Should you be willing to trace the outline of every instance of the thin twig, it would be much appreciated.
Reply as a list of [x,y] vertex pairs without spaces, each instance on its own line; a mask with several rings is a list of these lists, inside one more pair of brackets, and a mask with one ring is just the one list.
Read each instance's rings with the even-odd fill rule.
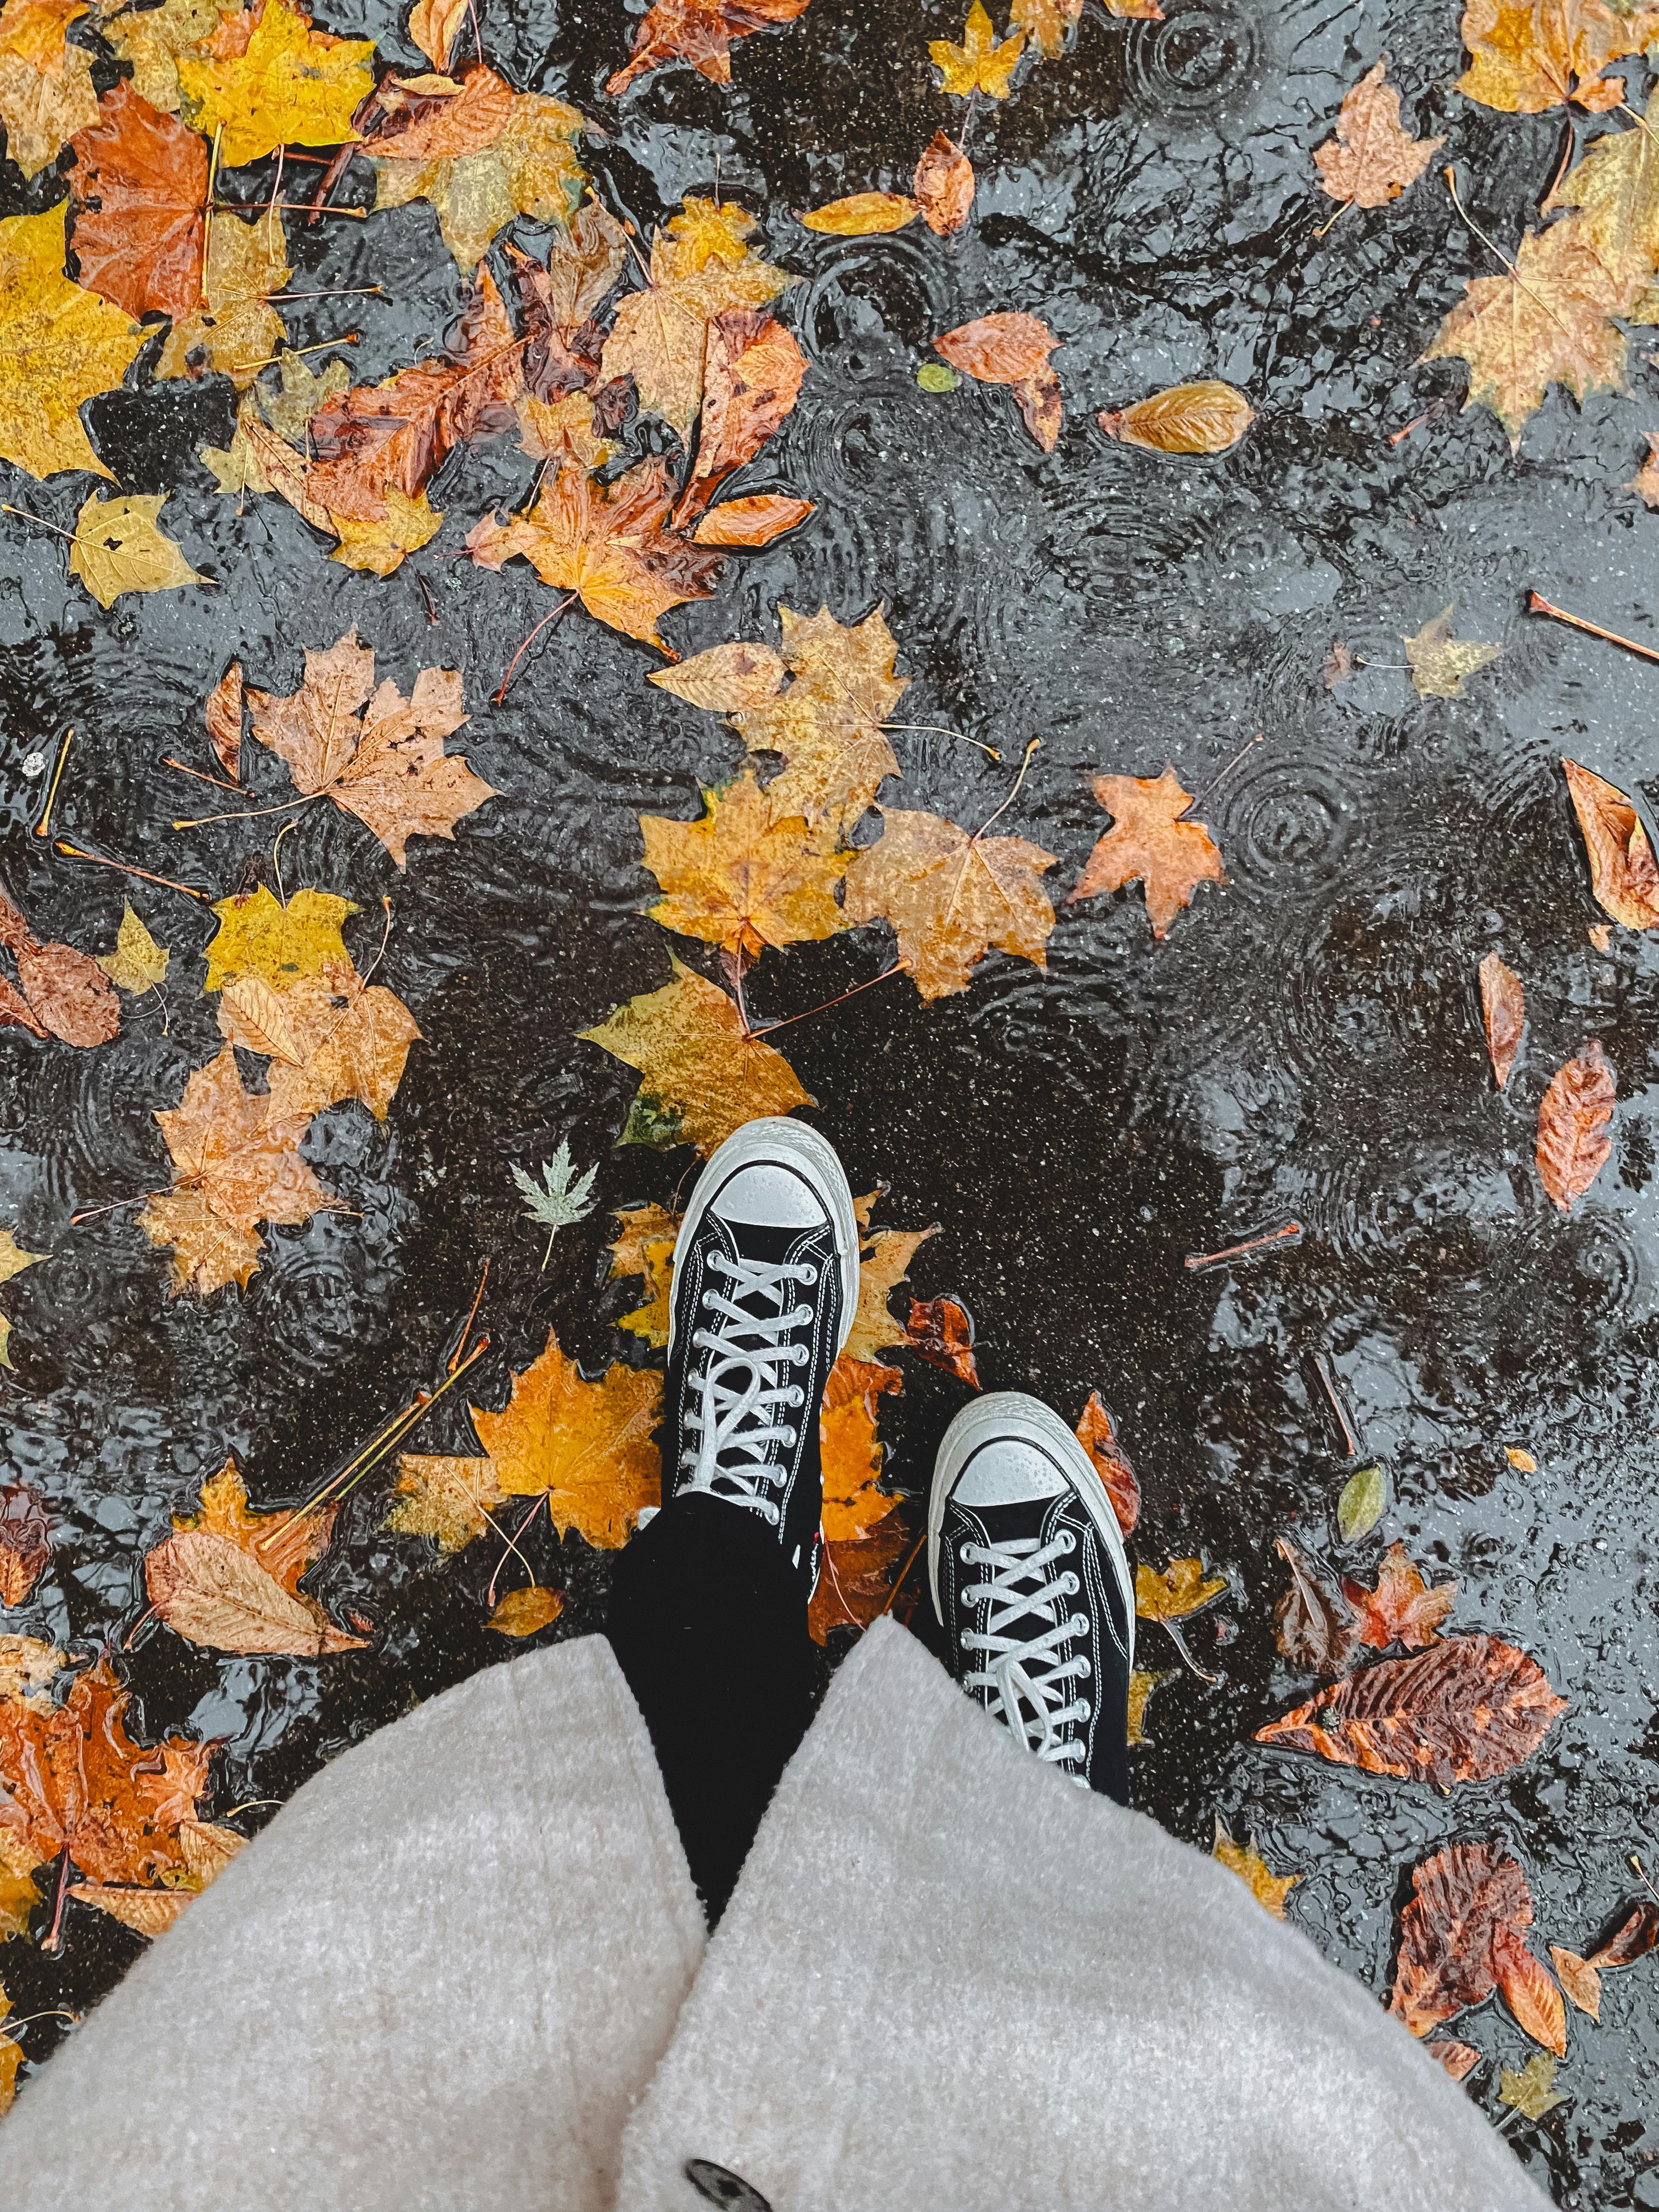
[[205,904],[210,900],[209,893],[133,865],[93,854],[60,839],[54,843],[54,850],[61,855],[108,867],[174,890]]
[[70,1861],[67,1844],[61,1855],[59,1873],[52,1923],[48,1935],[40,1947],[43,1953],[54,1955],[61,1947],[61,1934]]
[[[339,346],[360,343],[361,333],[352,331],[325,341],[297,349],[283,347],[283,352],[297,357]],[[229,364],[231,373],[255,372],[276,365],[283,356],[279,354],[273,354],[256,361]]]
[[1321,1355],[1316,1352],[1312,1356],[1314,1366],[1341,1429],[1345,1447],[1345,1455],[1351,1458],[1358,1455],[1362,1449],[1360,1440],[1354,1431],[1331,1376]]
[[1183,1264],[1188,1271],[1198,1271],[1283,1241],[1299,1241],[1304,1231],[1300,1221],[1291,1220],[1277,1229],[1215,1252],[1188,1255]]
[[1255,746],[1264,741],[1266,732],[1259,732],[1237,750],[1211,780],[1187,805],[1177,820],[1188,821],[1193,819],[1196,810],[1204,805]]
[[71,725],[66,731],[60,744],[50,786],[42,813],[34,829],[34,835],[44,838],[49,832],[50,820],[70,744],[74,736],[74,728]]
[[207,781],[218,787],[240,794],[241,787],[186,764],[172,756],[163,757],[162,764],[186,775]]
[[216,186],[220,158],[222,121],[216,125],[208,179],[198,289],[198,306],[204,307],[208,305],[207,280]]
[[927,1542],[926,1532],[917,1540],[891,1588],[878,1618],[886,1616],[890,1611],[915,1561]]
[[998,749],[987,743],[941,726],[938,726],[889,720],[878,725],[884,731],[942,735],[978,748],[994,762],[1000,763],[1004,756]]
[[459,1363],[478,1311],[487,1283],[489,1262],[487,1257],[483,1262],[478,1285],[455,1348],[447,1364],[447,1371],[453,1374]]
[[132,1206],[147,1203],[150,1198],[162,1194],[147,1192],[125,1200],[111,1202],[73,1213],[70,1218],[70,1225],[77,1225],[92,1218]]
[[315,290],[264,293],[254,295],[266,302],[283,303],[326,297],[351,296],[368,296],[388,297],[384,287],[376,284],[364,287],[327,288]]
[[1544,615],[1650,660],[1659,662],[1659,651],[1607,629],[1585,618],[1559,608],[1534,591],[1529,594],[1528,612]]
[[77,532],[67,529],[28,510],[0,501],[0,511],[29,520],[37,526],[64,538],[72,544],[79,542]]
[[1316,240],[1324,238],[1345,213],[1356,203],[1351,198],[1340,204],[1328,222],[1315,229],[1312,235]]
[[537,624],[521,642],[513,657],[496,691],[491,695],[491,703],[499,705],[503,700],[521,657],[542,630],[556,621],[574,601],[580,594],[573,592]]
[[793,1016],[767,1023],[757,1028],[746,1029],[745,1035],[751,1039],[760,1039],[779,1028],[788,1025],[826,1011],[892,975],[905,972],[902,963],[896,961],[875,976],[851,987],[830,999]]
[[241,202],[228,200],[210,203],[210,209],[240,214],[258,215],[277,210],[331,215],[360,221],[366,220],[370,210],[353,208],[317,207],[311,203],[267,202]]

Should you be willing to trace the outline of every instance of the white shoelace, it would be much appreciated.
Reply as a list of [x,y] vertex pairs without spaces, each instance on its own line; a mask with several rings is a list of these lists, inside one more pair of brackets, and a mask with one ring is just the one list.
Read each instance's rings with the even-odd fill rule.
[[[731,1278],[726,1295],[710,1286],[702,1292],[702,1308],[721,1317],[719,1326],[697,1328],[691,1346],[705,1357],[691,1371],[688,1386],[699,1400],[686,1411],[685,1425],[699,1441],[682,1454],[682,1468],[690,1472],[682,1488],[726,1498],[757,1511],[775,1526],[780,1521],[780,1505],[770,1492],[784,1471],[772,1456],[774,1447],[792,1448],[797,1440],[796,1428],[776,1419],[782,1408],[801,1407],[805,1395],[800,1386],[783,1380],[787,1370],[810,1359],[807,1345],[785,1346],[779,1339],[813,1318],[811,1306],[784,1304],[790,1285],[815,1284],[818,1269],[810,1262],[771,1264],[715,1252],[707,1261],[708,1271]],[[772,1300],[777,1310],[763,1316],[747,1310],[744,1301]]]
[[[1079,1587],[1075,1573],[1053,1574],[1053,1563],[1074,1551],[1075,1537],[1065,1529],[1045,1547],[1036,1537],[1012,1538],[988,1547],[968,1543],[962,1547],[963,1562],[990,1571],[986,1580],[963,1586],[960,1598],[965,1607],[989,1606],[984,1632],[967,1631],[961,1638],[963,1650],[990,1655],[983,1667],[963,1676],[963,1687],[992,1692],[1011,1730],[1042,1759],[1062,1765],[1082,1761],[1087,1746],[1077,1730],[1087,1727],[1091,1708],[1071,1686],[1091,1675],[1091,1660],[1082,1652],[1061,1660],[1057,1649],[1066,1638],[1087,1632],[1087,1616],[1060,1608]],[[1052,1624],[1045,1632],[1034,1635],[1029,1632],[1031,1615]],[[1027,1632],[1015,1637],[1004,1632],[1024,1616]],[[1086,1784],[1086,1774],[1076,1772],[1070,1778]]]

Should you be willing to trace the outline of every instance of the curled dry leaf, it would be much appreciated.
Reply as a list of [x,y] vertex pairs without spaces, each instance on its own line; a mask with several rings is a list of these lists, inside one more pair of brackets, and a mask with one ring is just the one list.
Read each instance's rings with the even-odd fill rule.
[[1103,410],[1096,419],[1109,436],[1151,451],[1184,456],[1224,453],[1237,443],[1255,417],[1243,395],[1222,380],[1204,380],[1172,387],[1121,410]]
[[244,715],[244,684],[240,662],[234,659],[204,702],[204,717],[207,733],[223,772],[233,782],[238,781]]
[[1032,436],[1044,451],[1053,450],[1061,426],[1063,410],[1060,384],[1048,358],[1060,343],[1040,319],[1023,312],[1000,312],[971,320],[933,339],[934,349],[954,368],[980,381],[1009,386]]
[[1659,1905],[1650,1899],[1640,1901],[1630,1910],[1611,1934],[1590,1956],[1589,1963],[1601,1971],[1628,1966],[1659,1947]]
[[812,231],[842,236],[862,236],[890,233],[905,227],[923,211],[917,199],[888,191],[867,191],[829,203],[800,216],[803,227]]
[[1564,757],[1562,763],[1589,861],[1592,894],[1606,913],[1622,926],[1638,930],[1659,926],[1659,864],[1634,805],[1623,791],[1575,761]]
[[1113,828],[1097,842],[1067,904],[1141,880],[1155,943],[1163,941],[1175,919],[1202,880],[1226,881],[1220,853],[1206,825],[1182,818],[1194,800],[1169,767],[1156,779],[1103,775],[1094,778],[1095,797],[1113,818]]
[[19,1481],[0,1487],[0,1606],[16,1607],[24,1604],[52,1555],[51,1522],[43,1499],[28,1483]]
[[656,878],[665,895],[647,910],[665,928],[709,941],[736,955],[756,959],[766,947],[824,939],[842,927],[843,917],[834,891],[851,855],[825,848],[800,817],[777,818],[750,769],[724,793],[704,792],[705,816],[696,823],[641,815],[645,866]]
[[1459,2041],[1443,2039],[1428,2042],[1425,2048],[1454,2081],[1461,2081],[1480,2063],[1481,2054],[1475,2047]]
[[1138,1478],[1118,1439],[1112,1415],[1097,1391],[1092,1391],[1074,1431],[1107,1490],[1121,1531],[1126,1538],[1133,1533],[1139,1516],[1141,1496]]
[[1621,488],[1636,491],[1650,511],[1659,510],[1659,437],[1648,434],[1649,453],[1636,476]]
[[973,837],[957,825],[927,813],[882,808],[883,837],[859,853],[846,874],[845,916],[852,926],[885,920],[896,931],[897,957],[926,1000],[967,989],[975,966],[992,947],[1046,966],[1046,943],[1054,926],[1054,911],[1038,881],[1056,858],[1019,836]]
[[1479,978],[1488,1050],[1497,1086],[1504,1089],[1521,1046],[1525,1024],[1525,997],[1519,977],[1494,951],[1485,955],[1480,965]]
[[976,185],[972,165],[960,146],[940,129],[919,158],[913,180],[913,193],[930,228],[938,235],[949,237],[963,228],[970,213]]
[[1533,1902],[1524,1871],[1504,1843],[1455,1842],[1421,1862],[1412,1871],[1413,1894],[1401,1914],[1400,1946],[1389,2008],[1416,2037],[1424,2037],[1445,2021],[1489,1996],[1498,1984],[1494,1948],[1500,1933],[1524,1931],[1532,1923]]
[[1290,1571],[1291,1581],[1274,1605],[1274,1617],[1278,1650],[1291,1664],[1318,1673],[1338,1674],[1349,1663],[1356,1631],[1350,1610],[1285,1539],[1275,1539],[1275,1549]]
[[1495,1636],[1474,1634],[1446,1639],[1409,1658],[1385,1660],[1322,1689],[1312,1700],[1255,1732],[1255,1741],[1308,1752],[1371,1772],[1428,1782],[1442,1788],[1506,1773],[1534,1752],[1553,1721],[1566,1707],[1532,1656]]
[[1587,1193],[1612,1152],[1612,1140],[1608,1130],[1617,1101],[1615,1077],[1599,1040],[1592,1039],[1552,1078],[1539,1107],[1535,1164],[1546,1193],[1564,1215]]
[[975,1389],[980,1388],[974,1346],[974,1323],[967,1308],[955,1298],[943,1296],[927,1301],[912,1301],[907,1327],[908,1346],[918,1356]]
[[1395,199],[1419,177],[1444,139],[1417,140],[1401,127],[1399,93],[1386,82],[1386,59],[1378,62],[1343,99],[1334,136],[1313,150],[1324,191],[1340,202],[1372,210]]
[[1438,1641],[1438,1630],[1452,1607],[1458,1585],[1456,1578],[1430,1589],[1402,1543],[1396,1541],[1385,1553],[1374,1589],[1345,1576],[1342,1593],[1356,1612],[1358,1638],[1366,1645],[1382,1650],[1396,1641],[1415,1651]]

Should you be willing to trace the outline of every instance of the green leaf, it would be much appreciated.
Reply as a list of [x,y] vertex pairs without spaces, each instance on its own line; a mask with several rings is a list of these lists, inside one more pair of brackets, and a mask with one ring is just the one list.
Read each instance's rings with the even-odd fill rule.
[[594,1209],[590,1194],[597,1170],[593,1166],[578,1176],[571,1159],[568,1140],[562,1140],[552,1161],[541,1166],[542,1185],[515,1164],[511,1172],[525,1199],[526,1213],[536,1222],[554,1230],[579,1222]]
[[1386,1481],[1381,1465],[1374,1463],[1357,1470],[1344,1486],[1336,1507],[1339,1532],[1344,1542],[1353,1542],[1373,1528],[1383,1512],[1387,1499]]
[[1551,2091],[1558,2061],[1552,2053],[1538,2051],[1519,2073],[1507,2068],[1501,2069],[1499,2094],[1501,2101],[1522,2112],[1527,2118],[1535,2121],[1566,2099]]
[[957,373],[949,367],[940,363],[926,363],[917,369],[916,380],[921,389],[930,393],[943,393],[956,390],[960,380]]

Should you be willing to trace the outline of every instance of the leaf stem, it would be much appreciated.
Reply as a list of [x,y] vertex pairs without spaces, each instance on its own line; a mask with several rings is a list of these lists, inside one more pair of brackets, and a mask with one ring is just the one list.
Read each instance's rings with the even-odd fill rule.
[[230,811],[205,817],[174,820],[170,826],[175,830],[186,830],[228,820],[250,818],[289,811],[309,805],[326,793],[319,791],[288,802],[245,810]]
[[1530,593],[1528,604],[1528,612],[1544,615],[1604,641],[1616,645],[1649,660],[1659,662],[1659,651],[1607,629],[1583,617],[1559,608],[1534,591]]
[[130,864],[90,853],[59,838],[54,844],[54,850],[61,855],[108,867],[175,890],[200,902],[209,903],[209,893]]
[[34,829],[35,836],[44,837],[49,833],[50,821],[70,748],[75,734],[74,728],[71,725],[66,731],[60,744],[43,811]]
[[558,618],[580,594],[573,592],[553,610],[536,624],[517,648],[496,691],[491,696],[491,703],[496,705],[501,703],[509,687],[520,659],[541,631]]
[[795,1015],[767,1023],[757,1028],[745,1028],[745,1035],[751,1039],[762,1038],[779,1028],[789,1025],[826,1011],[892,975],[904,972],[902,963],[896,961],[876,975],[853,986],[832,998]]
[[1188,1270],[1195,1272],[1282,1241],[1298,1241],[1303,1234],[1303,1224],[1292,1219],[1276,1229],[1215,1252],[1192,1254],[1186,1256],[1184,1265]]

